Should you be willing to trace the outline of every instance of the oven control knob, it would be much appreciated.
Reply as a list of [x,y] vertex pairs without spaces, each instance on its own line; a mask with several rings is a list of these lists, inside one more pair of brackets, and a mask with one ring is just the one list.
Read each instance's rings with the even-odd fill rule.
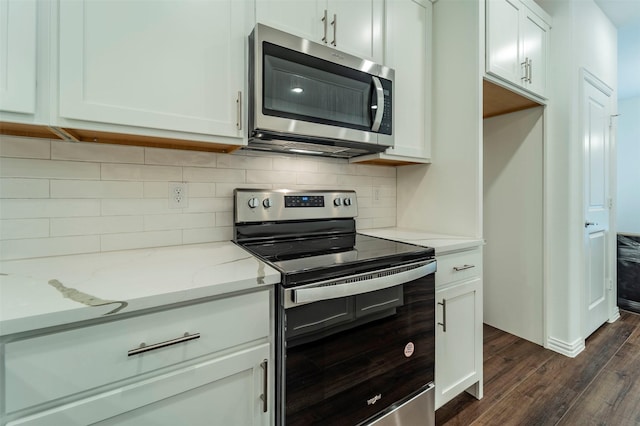
[[339,198],[335,198],[333,201],[334,206],[336,206],[336,207],[341,205],[342,204],[342,200]]
[[253,209],[254,208],[258,207],[259,205],[260,204],[258,199],[254,197],[254,198],[249,199],[248,204],[249,207]]
[[352,202],[350,198],[345,198],[343,202],[343,203],[345,206],[349,206],[353,203]]
[[262,205],[263,203],[264,208],[268,208],[272,207],[273,203],[271,199],[270,198],[266,198],[265,200],[264,198]]

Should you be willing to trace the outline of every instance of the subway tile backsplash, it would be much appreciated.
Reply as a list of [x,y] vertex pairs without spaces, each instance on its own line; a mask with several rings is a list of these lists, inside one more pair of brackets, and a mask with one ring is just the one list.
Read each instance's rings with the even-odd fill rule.
[[[234,188],[352,189],[357,192],[359,203],[358,228],[369,228],[396,226],[396,169],[391,167],[350,164],[347,160],[288,156],[243,151],[231,154],[222,154],[130,146],[66,142],[43,139],[0,136],[0,260],[189,244],[231,240],[233,227],[233,207],[232,194]],[[188,206],[177,209],[168,208],[168,190],[170,182],[187,182]]]

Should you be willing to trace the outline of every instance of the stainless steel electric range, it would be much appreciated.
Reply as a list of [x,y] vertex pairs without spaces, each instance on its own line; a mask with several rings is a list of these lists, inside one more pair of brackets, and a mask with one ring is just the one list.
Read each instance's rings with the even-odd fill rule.
[[301,191],[236,189],[234,193],[234,241],[281,272],[282,281],[276,292],[276,424],[289,426],[304,425],[434,425],[434,390],[435,329],[434,276],[436,265],[433,249],[358,234],[354,227],[358,209],[355,191]]

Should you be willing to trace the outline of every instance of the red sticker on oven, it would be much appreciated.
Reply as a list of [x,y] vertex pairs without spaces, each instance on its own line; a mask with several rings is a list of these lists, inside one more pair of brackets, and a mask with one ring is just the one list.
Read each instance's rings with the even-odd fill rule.
[[413,355],[415,347],[413,342],[410,342],[405,345],[404,352],[405,357],[407,357],[407,358]]

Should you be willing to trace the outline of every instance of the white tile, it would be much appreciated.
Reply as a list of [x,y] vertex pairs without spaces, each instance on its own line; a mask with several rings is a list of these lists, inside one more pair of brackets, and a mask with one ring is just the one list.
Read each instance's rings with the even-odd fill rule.
[[145,165],[121,164],[106,163],[101,165],[101,176],[103,180],[118,180],[141,181],[182,181],[182,167],[167,166]]
[[178,245],[182,245],[182,231],[178,230],[172,230],[168,231],[137,232],[131,233],[100,235],[100,245],[102,251],[110,251],[121,250],[156,247]]
[[169,190],[169,182],[143,182],[143,194],[144,198],[168,198]]
[[318,162],[317,171],[321,173],[329,173],[345,175],[357,175],[357,165],[353,164],[349,164],[326,162]]
[[70,160],[95,162],[124,163],[133,163],[144,164],[144,148],[135,146],[95,143],[55,141],[51,141],[51,158],[55,160]]
[[144,231],[143,216],[101,216],[97,217],[61,218],[51,218],[51,236],[96,235],[115,233],[134,232]]
[[255,157],[240,155],[235,155],[232,154],[228,155],[220,155],[218,159],[217,167],[220,168],[264,170],[269,170],[273,169],[272,162],[276,160],[269,157]]
[[216,226],[220,226],[216,222],[218,214],[224,214],[221,212],[219,213],[185,213],[181,215],[181,228],[185,229],[208,228]]
[[268,183],[275,184],[296,184],[296,172],[265,171],[255,170],[247,170],[247,183],[253,183],[264,184]]
[[49,179],[33,179],[11,178],[0,178],[0,199],[15,198],[49,198]]
[[358,216],[356,219],[356,228],[357,230],[368,229],[373,227],[373,219],[369,218],[362,218]]
[[142,182],[113,181],[93,181],[71,180],[51,180],[51,198],[96,198],[100,199],[109,198],[141,198],[143,195],[143,186]]
[[216,186],[216,197],[233,197],[233,190],[237,188],[258,189],[272,189],[272,184],[258,183],[248,183],[244,184],[234,183],[217,183]]
[[385,166],[363,165],[357,164],[357,175],[393,178],[397,177],[396,176],[396,167]]
[[234,219],[233,212],[228,211],[230,212],[217,212],[215,218],[215,223],[216,227],[224,227],[233,226],[234,222]]
[[277,157],[273,159],[273,171],[289,171],[304,172],[313,173],[318,171],[318,162],[305,158],[299,158],[295,157],[291,158],[281,157]]
[[181,166],[191,166],[216,167],[217,159],[218,155],[216,153],[196,151],[180,150],[153,148],[145,148],[145,163],[148,164],[164,165]]
[[49,256],[87,253],[100,252],[99,236],[79,236],[77,237],[41,238],[0,241],[0,259],[4,260],[15,259],[20,259]]
[[0,218],[5,219],[34,218],[67,217],[98,216],[100,213],[100,200],[60,199],[4,199],[0,205]]
[[191,182],[230,182],[245,183],[245,170],[233,169],[220,169],[196,167],[184,167],[184,181]]
[[396,225],[396,220],[395,216],[393,217],[389,217],[373,218],[373,221],[372,228],[378,228],[395,227]]
[[374,186],[394,188],[396,187],[396,179],[394,178],[380,177],[372,177],[372,185]]
[[44,178],[61,179],[85,179],[87,180],[100,179],[100,164],[96,163],[92,163],[69,161],[61,161],[34,159],[0,158],[0,177]]
[[181,215],[179,212],[174,214],[149,215],[144,217],[144,231],[171,230],[181,229],[181,218],[180,220]]
[[104,199],[102,202],[101,214],[105,216],[116,215],[116,216],[125,215],[140,215],[163,214],[179,213],[180,209],[176,210],[172,210],[168,208],[168,199]]
[[334,186],[338,184],[338,177],[334,174],[308,173],[297,173],[296,180],[296,184],[313,185],[334,185]]
[[190,198],[216,197],[216,185],[218,184],[212,183],[207,183],[191,182],[187,184],[189,185],[188,194]]
[[49,219],[9,219],[7,220],[0,220],[0,240],[31,238],[40,238],[49,236]]
[[12,136],[0,135],[0,157],[32,158],[37,159],[49,159],[51,154],[50,143],[52,142],[48,139],[42,139]]
[[372,218],[391,217],[395,218],[396,214],[396,210],[395,207],[373,207],[369,208],[358,208],[358,217],[363,219]]
[[233,200],[229,197],[225,197],[221,198],[189,198],[189,205],[185,210],[184,208],[184,213],[194,213],[217,212],[229,211],[229,212],[233,210]]
[[365,176],[343,175],[337,175],[337,180],[339,184],[349,185],[354,186],[371,186],[374,178],[369,176]]
[[183,238],[184,244],[190,244],[210,242],[227,241],[231,240],[233,231],[231,227],[215,227],[217,228],[201,229],[191,229],[183,231]]

